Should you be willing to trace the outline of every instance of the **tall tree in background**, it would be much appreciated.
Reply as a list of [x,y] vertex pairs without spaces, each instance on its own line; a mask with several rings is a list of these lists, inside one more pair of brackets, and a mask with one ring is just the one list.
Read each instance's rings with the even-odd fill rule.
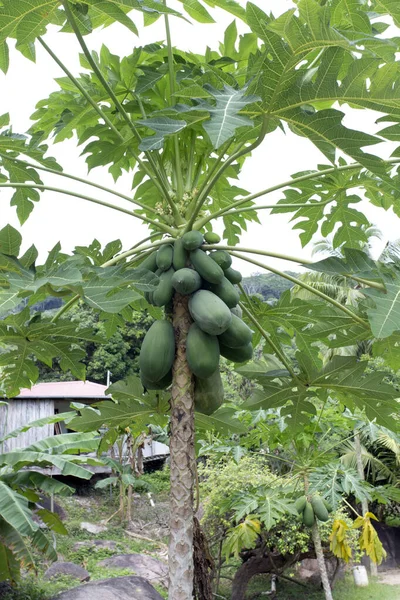
[[[54,358],[76,377],[85,377],[81,342],[97,338],[91,330],[77,330],[65,314],[79,299],[96,309],[111,334],[131,318],[132,310],[151,306],[146,302],[165,291],[165,276],[137,267],[157,248],[176,246],[184,235],[194,231],[210,232],[215,220],[223,222],[226,244],[202,244],[206,252],[218,249],[312,291],[318,302],[290,301],[287,294],[274,306],[243,300],[244,319],[255,329],[254,346],[262,340],[281,368],[263,373],[263,391],[252,399],[252,409],[283,405],[294,433],[315,411],[313,400],[336,390],[338,401],[365,409],[368,416],[394,429],[397,391],[383,382],[384,372],[365,373],[365,366],[351,357],[335,357],[324,367],[318,355],[318,341],[339,347],[368,338],[384,339],[385,347],[398,359],[400,277],[395,266],[373,261],[359,249],[369,220],[357,206],[360,188],[374,205],[400,213],[398,149],[388,161],[365,149],[385,140],[398,141],[400,112],[398,38],[385,37],[387,15],[400,24],[400,7],[381,0],[299,0],[277,19],[250,2],[245,5],[234,0],[179,0],[183,14],[156,0],[45,0],[32,0],[28,3],[3,0],[0,7],[0,68],[8,70],[8,38],[15,39],[17,49],[33,61],[39,44],[60,67],[57,90],[38,104],[28,136],[14,135],[7,115],[0,116],[0,187],[15,189],[12,201],[23,224],[44,190],[71,196],[121,212],[148,225],[149,235],[124,253],[120,242],[111,242],[102,250],[97,241],[87,248],[79,247],[68,257],[56,245],[43,265],[37,265],[37,250],[33,247],[20,257],[21,235],[9,225],[0,231],[1,315],[6,315],[28,296],[30,306],[49,295],[62,295],[67,302],[51,321],[30,314],[29,308],[6,317],[0,324],[0,341],[7,349],[0,357],[3,389],[10,397],[36,380],[39,373],[34,358],[51,366]],[[176,340],[171,402],[171,481],[170,600],[190,600],[193,588],[194,377],[186,359],[186,337],[192,320],[186,296],[176,292],[165,310],[166,321],[173,324]],[[361,282],[366,303],[345,307],[327,294],[251,256],[275,257],[306,265],[309,261],[286,255],[284,246],[272,251],[237,246],[248,221],[260,221],[265,211],[291,214],[304,246],[320,231],[324,237],[334,231],[333,244],[343,250],[343,258],[331,257],[311,267]],[[247,158],[280,126],[312,141],[329,163],[293,176],[291,180],[252,194],[234,184]],[[169,18],[187,18],[206,25],[215,21],[208,8],[219,7],[235,17],[218,49],[198,54],[172,46]],[[132,191],[126,194],[65,172],[47,153],[47,141],[61,142],[75,135],[90,169],[107,166],[116,182],[124,170],[132,175]],[[121,59],[103,46],[99,54],[90,51],[85,38],[94,29],[117,21],[126,27],[136,49]],[[76,34],[83,74],[73,74],[48,44],[45,34],[49,24]],[[376,136],[345,127],[339,106],[349,104],[354,108],[378,110],[383,127]],[[165,24],[165,41],[138,47],[136,17],[140,12],[146,26],[161,18]],[[281,188],[285,197],[275,205],[258,205],[253,201]],[[289,337],[295,337],[298,350],[294,362],[284,349]],[[224,407],[209,417],[209,423],[230,422]],[[47,174],[58,175],[66,187],[55,187],[42,182]],[[91,194],[69,190],[68,179],[92,188]],[[142,390],[133,389],[132,411],[143,405]],[[110,202],[97,199],[96,190],[110,193]],[[236,20],[244,24],[248,33],[238,36]]]

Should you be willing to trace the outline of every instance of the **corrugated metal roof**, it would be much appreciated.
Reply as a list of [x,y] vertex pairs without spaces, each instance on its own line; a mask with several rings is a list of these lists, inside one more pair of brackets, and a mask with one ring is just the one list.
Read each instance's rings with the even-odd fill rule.
[[105,398],[110,397],[105,394],[107,386],[88,381],[72,381],[68,382],[56,382],[40,383],[35,385],[30,389],[22,388],[20,394],[16,397],[21,399],[26,398],[67,398],[71,399],[96,398]]

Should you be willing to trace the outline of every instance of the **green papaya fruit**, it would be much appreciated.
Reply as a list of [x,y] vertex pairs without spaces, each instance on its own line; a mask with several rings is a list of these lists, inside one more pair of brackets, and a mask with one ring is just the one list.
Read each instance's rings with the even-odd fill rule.
[[200,289],[202,281],[200,275],[193,269],[186,268],[182,268],[174,273],[172,280],[172,284],[175,290],[180,293],[184,295],[191,294]]
[[173,251],[173,266],[176,272],[177,271],[186,267],[188,256],[187,252],[184,248],[182,238],[180,238],[175,241]]
[[157,252],[158,251],[154,250],[141,262],[139,266],[142,268],[144,268],[154,272],[157,270]]
[[328,520],[329,518],[329,514],[321,498],[318,494],[314,494],[311,498],[311,504],[314,511],[315,515],[319,520],[324,522]]
[[247,344],[247,345],[236,348],[232,348],[225,346],[220,342],[220,354],[224,357],[233,362],[238,363],[243,363],[248,361],[252,359],[253,353],[252,343]]
[[230,267],[232,263],[232,259],[229,253],[223,250],[218,250],[211,252],[209,255],[224,271]]
[[169,387],[172,383],[172,370],[170,370],[161,380],[156,382],[152,382],[148,380],[144,377],[143,373],[140,373],[140,376],[143,387],[147,390],[163,390]]
[[203,279],[210,283],[214,284],[218,284],[223,280],[224,276],[224,272],[221,268],[215,261],[211,259],[209,255],[203,251],[199,249],[190,252],[190,259],[192,264],[195,269]]
[[172,265],[173,255],[173,246],[169,244],[161,245],[157,251],[156,260],[158,269],[162,271],[166,271],[170,269]]
[[223,403],[224,399],[224,389],[219,369],[217,369],[212,376],[206,379],[203,379],[195,377],[194,396],[195,410],[204,414],[209,415],[213,414]]
[[155,306],[161,307],[166,305],[172,300],[174,289],[172,283],[173,276],[175,272],[173,268],[171,268],[166,271],[162,272],[160,276],[159,275],[160,280],[158,285],[156,289],[154,290],[152,300]]
[[333,509],[331,505],[326,499],[322,498],[322,502],[324,503],[326,510],[327,508],[328,513],[332,513]]
[[190,327],[186,342],[186,357],[190,369],[195,376],[204,379],[210,377],[218,369],[220,356],[218,340],[216,336],[208,334],[201,330],[197,324],[193,323]]
[[232,308],[238,304],[239,300],[239,294],[237,290],[233,285],[227,278],[223,277],[222,281],[217,284],[207,284],[210,290],[224,301],[228,308]]
[[307,502],[307,500],[306,496],[302,496],[298,498],[295,503],[295,507],[299,514],[303,513],[304,510]]
[[198,231],[194,230],[184,234],[182,237],[182,242],[183,246],[186,250],[191,251],[198,249],[204,242],[203,235]]
[[232,320],[232,314],[224,302],[217,296],[211,292],[206,290],[199,290],[189,299],[189,310],[192,317],[202,331],[211,335],[218,335],[224,332],[228,327]]
[[224,271],[224,274],[227,279],[233,284],[239,284],[242,280],[242,276],[240,272],[236,270],[231,267],[230,267]]
[[237,317],[242,318],[243,312],[240,306],[238,305],[232,308],[231,309],[232,314],[236,315]]
[[314,511],[312,506],[310,502],[306,501],[306,503],[305,507],[303,511],[303,523],[308,527],[312,527],[314,523],[315,519]]
[[204,235],[204,239],[207,244],[217,244],[221,241],[221,237],[218,234],[211,231],[212,232],[206,232]]
[[156,320],[147,332],[143,341],[139,357],[139,365],[141,373],[146,381],[158,382],[162,380],[172,368],[175,355],[175,338],[174,329],[171,323],[165,320]]

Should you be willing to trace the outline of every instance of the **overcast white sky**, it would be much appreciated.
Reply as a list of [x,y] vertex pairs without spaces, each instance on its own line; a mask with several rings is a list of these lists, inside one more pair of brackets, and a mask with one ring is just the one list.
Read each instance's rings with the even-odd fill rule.
[[[16,217],[15,209],[9,206],[10,190],[0,190],[0,228],[9,223],[21,231],[25,248],[34,242],[43,256],[60,240],[64,251],[71,251],[75,245],[88,245],[95,237],[104,243],[120,237],[126,249],[146,236],[147,229],[135,219],[123,214],[73,198],[48,192],[44,193],[27,222],[21,227]],[[37,47],[37,64],[27,61],[19,52],[11,51],[11,68],[7,76],[0,74],[0,115],[9,111],[14,132],[24,133],[28,128],[35,104],[58,87],[53,78],[63,76],[59,68],[38,44]],[[295,172],[315,168],[318,162],[328,162],[311,143],[290,133],[285,135],[280,131],[269,136],[264,144],[254,152],[252,159],[247,162],[240,177],[239,185],[252,193],[286,180]],[[242,245],[309,258],[311,248],[302,249],[297,234],[292,232],[286,215],[269,216],[269,211],[261,211],[262,225],[249,225],[249,229],[242,239]],[[85,38],[91,50],[99,50],[103,42],[114,53],[123,56],[131,53],[135,45],[164,40],[163,20],[148,28],[142,28],[142,16],[137,12],[132,14],[140,32],[139,40],[123,26],[115,25]],[[206,45],[216,48],[224,30],[234,18],[216,9],[213,14],[218,22],[212,25],[188,24],[174,17],[171,24],[173,43],[185,49],[202,52]],[[66,65],[76,74],[82,71],[78,61],[79,46],[73,35],[57,33],[55,29],[46,34],[46,41]],[[66,171],[82,177],[88,176],[84,158],[79,159],[75,141],[69,140],[53,146],[50,152],[60,163]],[[365,212],[371,221],[380,227],[387,239],[398,239],[400,220],[390,211],[386,213],[365,203]],[[367,131],[376,131],[374,124],[377,114],[348,109],[345,122],[351,127]],[[67,185],[71,188],[111,202],[114,197],[64,179],[42,173],[45,184],[61,187]],[[277,15],[292,7],[292,0],[252,0],[261,7]],[[116,187],[106,167],[92,170],[88,178],[111,188]],[[125,175],[117,181],[118,190],[126,194],[130,193],[131,176]],[[282,261],[268,261],[279,268],[297,270],[297,265]],[[257,268],[241,261],[235,265],[247,274],[254,272]],[[280,193],[257,200],[261,204],[272,203],[280,198]],[[381,145],[380,154],[387,157],[390,153],[390,148]],[[182,6],[174,0],[168,4],[178,9]]]

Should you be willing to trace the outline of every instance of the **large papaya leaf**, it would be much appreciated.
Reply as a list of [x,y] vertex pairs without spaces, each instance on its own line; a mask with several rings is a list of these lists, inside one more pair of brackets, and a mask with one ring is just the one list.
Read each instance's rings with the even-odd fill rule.
[[124,380],[111,385],[107,390],[117,402],[105,401],[96,404],[96,407],[88,407],[81,410],[81,415],[69,422],[69,429],[86,432],[99,430],[102,426],[113,427],[128,427],[134,423],[145,427],[150,423],[158,424],[164,426],[168,421],[167,415],[169,411],[168,393],[152,392],[143,393],[143,386],[138,378],[132,376]]
[[374,337],[379,338],[387,338],[392,334],[400,330],[400,274],[395,274],[394,278],[385,281],[386,292],[375,289],[371,289],[363,290],[365,294],[373,300],[375,306],[367,311],[369,320]]
[[258,101],[259,97],[255,95],[246,95],[247,89],[234,89],[226,84],[222,90],[218,90],[207,84],[205,86],[206,91],[214,97],[216,102],[215,106],[201,100],[200,108],[209,112],[211,116],[210,120],[204,123],[203,126],[209,136],[214,148],[218,149],[221,145],[233,136],[239,127],[253,127],[254,125],[252,120],[239,113],[248,105]]

